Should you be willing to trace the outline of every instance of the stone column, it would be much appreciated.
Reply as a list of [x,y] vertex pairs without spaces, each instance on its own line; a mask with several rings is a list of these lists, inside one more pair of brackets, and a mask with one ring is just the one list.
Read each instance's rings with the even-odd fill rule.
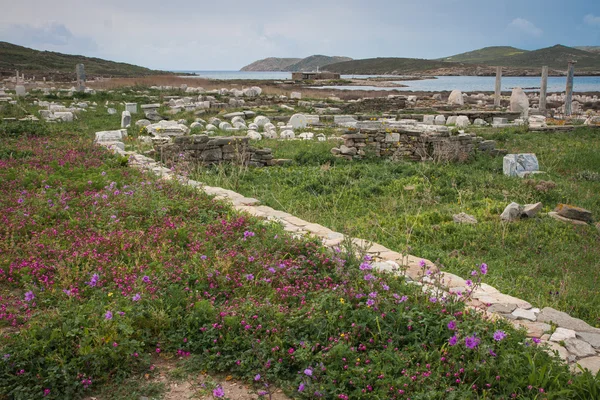
[[542,68],[541,87],[540,91],[539,108],[542,113],[546,113],[546,102],[547,88],[548,68],[547,66],[543,66]]
[[574,65],[577,61],[569,61],[568,66],[567,81],[566,86],[565,109],[565,116],[571,116],[572,112],[572,94],[573,90],[574,70]]
[[77,90],[81,92],[85,91],[85,87],[86,77],[85,73],[84,64],[78,64],[76,65],[77,85]]
[[19,79],[20,77],[19,72],[20,71],[16,70],[16,80],[15,85],[18,85],[19,83]]
[[502,71],[502,67],[498,66],[497,68],[496,66],[496,76],[495,87],[494,106],[496,107],[500,107],[501,103],[501,83]]

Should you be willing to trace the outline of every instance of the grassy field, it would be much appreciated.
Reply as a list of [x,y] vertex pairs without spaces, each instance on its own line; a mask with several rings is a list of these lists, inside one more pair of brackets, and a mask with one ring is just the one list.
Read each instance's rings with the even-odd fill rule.
[[[226,187],[257,198],[270,206],[350,235],[374,241],[397,251],[409,250],[412,254],[441,262],[448,270],[465,277],[475,264],[485,262],[490,265],[490,284],[504,292],[527,300],[538,307],[551,306],[581,318],[596,326],[600,326],[600,297],[597,289],[600,284],[600,233],[593,225],[582,227],[561,223],[545,216],[509,224],[501,223],[499,215],[507,204],[513,201],[521,204],[540,202],[544,204],[543,212],[552,211],[558,203],[569,203],[589,209],[598,218],[600,211],[600,131],[582,128],[572,133],[521,133],[508,131],[484,135],[499,141],[499,145],[513,152],[535,152],[545,173],[533,181],[507,177],[502,174],[502,159],[479,155],[465,164],[393,163],[377,160],[345,162],[329,155],[330,143],[265,141],[260,144],[273,148],[275,157],[294,158],[294,166],[242,170],[238,168],[226,167],[198,170],[196,179],[211,185]],[[462,211],[475,216],[480,222],[476,225],[460,225],[453,222],[452,215]],[[535,188],[541,180],[554,182],[554,188]]]
[[[294,239],[278,226],[239,213],[197,190],[126,167],[128,161],[92,144],[93,131],[119,128],[119,115],[107,115],[105,107],[80,113],[77,122],[59,124],[0,122],[0,355],[0,399],[123,399],[158,398],[168,388],[152,379],[165,363],[177,364],[180,377],[217,373],[234,376],[265,399],[277,388],[296,399],[428,399],[539,398],[591,399],[600,394],[600,381],[589,373],[572,376],[567,366],[540,349],[537,343],[505,321],[484,320],[456,298],[438,297],[394,274],[374,272],[368,258],[358,259],[347,249],[333,254],[311,239]],[[220,180],[243,191],[255,184],[270,186],[274,196],[264,199],[279,208],[296,195],[280,195],[298,186],[297,201],[310,216],[324,215],[328,204],[336,223],[357,234],[398,229],[395,235],[406,244],[406,229],[416,222],[409,244],[416,246],[419,230],[436,224],[447,230],[444,201],[453,193],[431,192],[440,180],[451,179],[464,189],[458,176],[476,168],[485,169],[498,160],[479,159],[448,176],[442,174],[449,166],[424,164],[346,163],[330,158],[327,143],[273,142],[279,155],[295,157],[297,165],[286,170],[274,168],[240,171]],[[228,399],[225,388],[209,382],[193,394]],[[135,94],[125,92],[110,99],[135,99]],[[499,264],[489,264],[493,279],[498,279]],[[572,258],[582,265],[584,258],[577,247]],[[475,204],[463,192],[460,204]],[[410,202],[417,204],[414,215],[407,213]],[[386,208],[390,211],[382,218],[375,211]],[[525,196],[514,183],[515,197]],[[581,205],[596,209],[592,201],[585,204],[580,196]],[[495,212],[495,201],[489,207],[489,216]],[[435,201],[440,206],[437,215],[432,210]],[[586,178],[595,178],[590,165]],[[357,221],[346,217],[352,209]],[[483,253],[480,262],[493,257]]]

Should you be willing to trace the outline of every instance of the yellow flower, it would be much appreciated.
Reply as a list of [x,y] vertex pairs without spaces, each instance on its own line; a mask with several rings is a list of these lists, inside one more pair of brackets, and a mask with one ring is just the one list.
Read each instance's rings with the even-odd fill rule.
[[345,336],[345,334],[343,333],[339,335],[341,336],[340,337],[344,338]]
[[340,303],[343,304],[345,303],[345,300],[342,298],[340,298]]
[[110,297],[114,294],[111,292],[110,292],[108,293],[108,297]]

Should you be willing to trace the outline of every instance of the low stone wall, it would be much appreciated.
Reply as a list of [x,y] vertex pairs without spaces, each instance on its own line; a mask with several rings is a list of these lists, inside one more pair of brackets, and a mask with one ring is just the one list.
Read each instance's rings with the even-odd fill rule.
[[172,142],[165,143],[155,142],[155,152],[167,165],[171,165],[183,162],[199,165],[208,165],[226,163],[260,167],[280,164],[284,161],[273,159],[272,150],[267,148],[260,149],[249,146],[249,137],[237,137],[233,136],[225,137],[210,137],[207,135],[193,135],[185,136],[175,137]]
[[343,136],[345,145],[332,149],[332,153],[349,159],[360,158],[368,154],[395,160],[413,160],[464,161],[476,150],[489,152],[495,155],[501,153],[495,146],[495,141],[482,138],[470,133],[463,133],[456,135],[452,135],[448,132],[423,132],[407,128],[400,128],[374,129],[365,128],[358,130],[349,130]]

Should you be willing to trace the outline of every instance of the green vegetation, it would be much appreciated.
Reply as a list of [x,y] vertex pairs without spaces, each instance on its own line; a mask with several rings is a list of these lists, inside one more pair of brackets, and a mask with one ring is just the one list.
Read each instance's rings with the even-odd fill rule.
[[299,71],[314,71],[325,66],[330,64],[353,60],[348,57],[317,55],[313,55],[305,58],[277,58],[273,57],[259,60],[252,63],[242,68],[241,71],[288,71],[292,72]]
[[373,58],[371,59],[355,60],[331,64],[327,66],[327,70],[344,74],[372,74],[395,75],[403,75],[423,72],[434,69],[443,68],[450,68],[456,65],[440,61],[433,60],[406,58]]
[[501,57],[483,62],[484,64],[523,68],[538,68],[544,66],[548,66],[553,69],[566,70],[567,63],[571,60],[577,61],[576,67],[577,71],[600,71],[600,54],[590,52],[560,45],[527,52],[518,53],[514,55]]
[[69,75],[75,79],[75,64],[84,63],[87,77],[101,76],[110,77],[133,77],[163,74],[170,74],[170,72],[158,71],[125,63],[114,62],[101,59],[76,55],[71,55],[47,51],[40,51],[0,41],[0,71],[8,75],[13,75],[17,69],[22,73],[33,74],[38,76],[60,76]]
[[[450,271],[466,278],[475,264],[485,261],[493,268],[488,282],[505,293],[525,299],[538,306],[551,306],[581,318],[596,326],[600,326],[600,299],[596,293],[600,281],[600,234],[594,226],[576,227],[544,217],[507,224],[500,223],[499,215],[507,204],[514,200],[520,204],[542,202],[546,213],[562,202],[577,205],[591,210],[597,218],[600,214],[600,180],[600,136],[597,130],[583,128],[571,133],[544,134],[534,133],[520,134],[509,131],[486,134],[513,152],[535,152],[546,174],[524,180],[506,177],[502,173],[502,159],[479,155],[466,164],[394,163],[374,159],[357,162],[345,162],[332,156],[328,151],[334,144],[301,142],[260,142],[265,146],[273,148],[276,158],[292,158],[296,161],[294,166],[244,170],[225,167],[200,170],[195,178],[210,185],[225,187],[259,199],[267,205],[343,233],[373,241],[400,252],[409,247],[411,254],[439,261]],[[462,211],[475,216],[480,222],[476,225],[457,225],[452,220],[452,215]],[[535,188],[542,180],[555,182],[556,187],[543,185]]]
[[439,61],[458,62],[481,64],[502,58],[511,57],[515,55],[527,53],[528,51],[509,46],[494,46],[490,47],[487,47],[480,49],[443,58]]

